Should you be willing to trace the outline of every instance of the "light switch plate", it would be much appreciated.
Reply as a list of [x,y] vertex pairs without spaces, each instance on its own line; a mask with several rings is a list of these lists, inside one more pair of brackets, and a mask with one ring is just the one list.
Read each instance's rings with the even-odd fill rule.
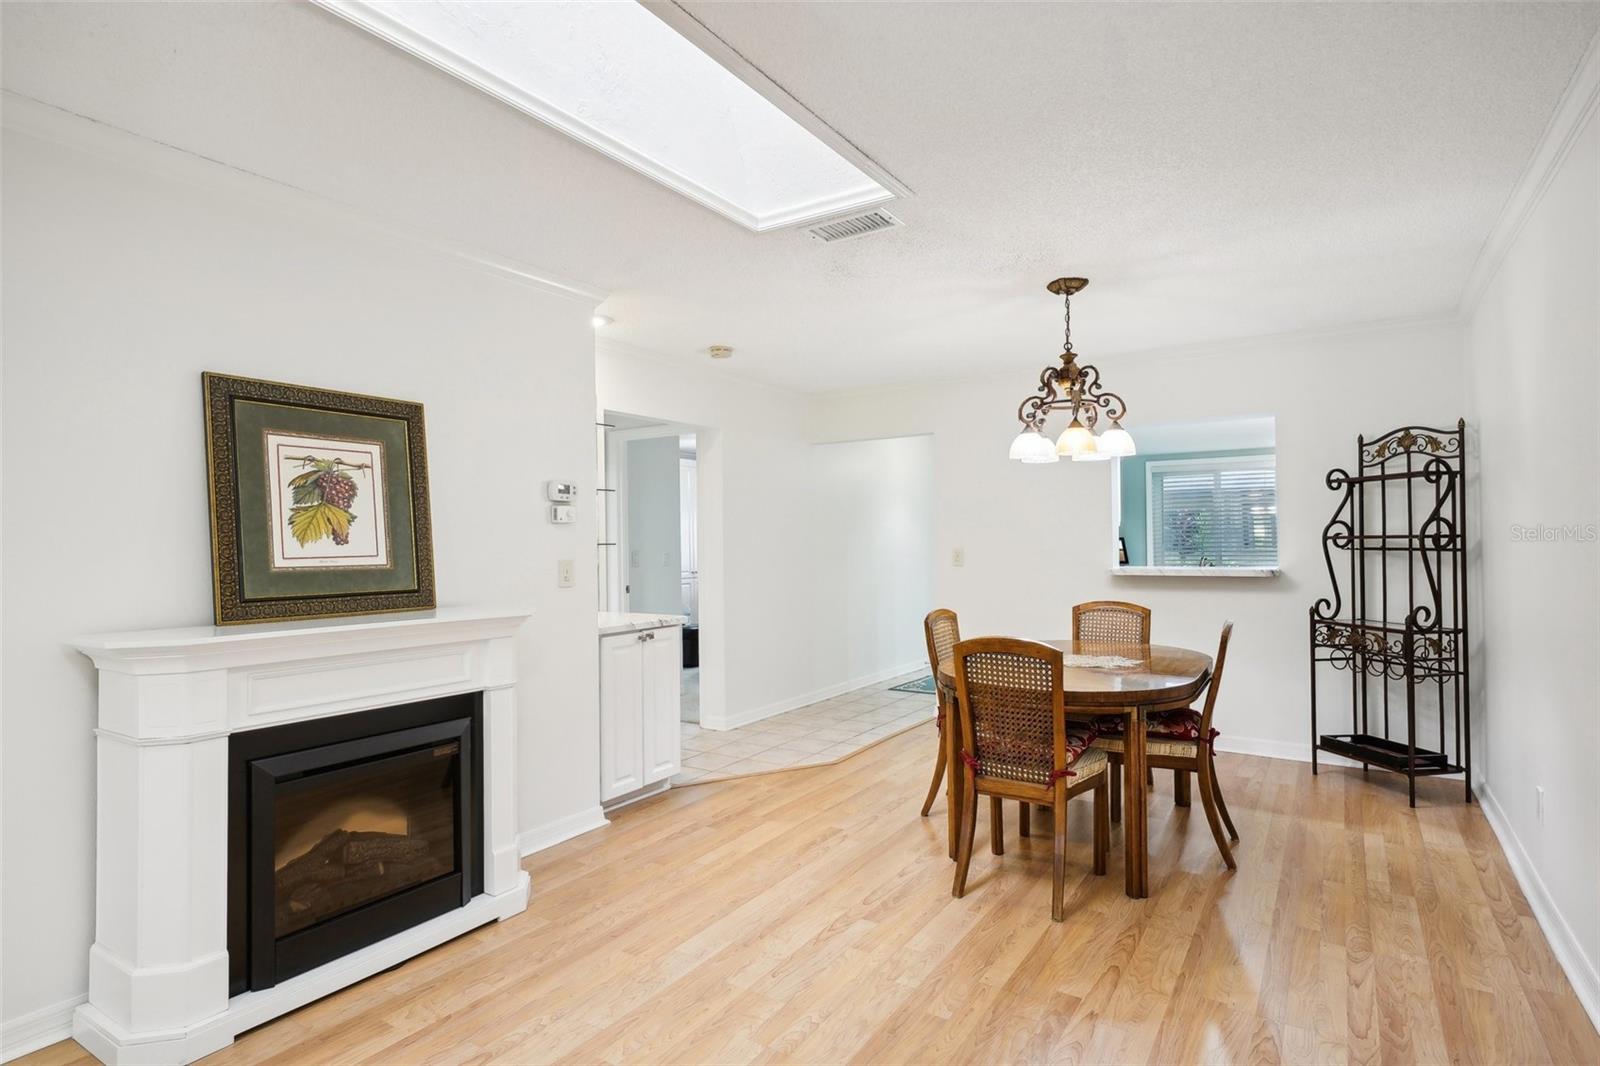
[[952,567],[964,567],[965,559],[964,548],[956,548],[952,550],[951,563]]
[[552,504],[550,514],[551,522],[557,524],[572,524],[575,520],[575,512],[573,506],[569,504]]
[[569,588],[574,587],[575,581],[574,564],[573,560],[567,559],[558,560],[558,588]]

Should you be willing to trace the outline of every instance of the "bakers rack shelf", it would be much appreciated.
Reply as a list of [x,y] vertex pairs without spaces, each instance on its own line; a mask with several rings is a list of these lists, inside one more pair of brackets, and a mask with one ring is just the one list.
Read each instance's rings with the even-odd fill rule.
[[[1417,777],[1462,773],[1467,803],[1471,801],[1469,618],[1466,566],[1465,424],[1459,420],[1453,430],[1405,425],[1371,440],[1358,436],[1355,474],[1336,467],[1326,477],[1327,488],[1341,494],[1339,505],[1321,534],[1332,594],[1311,606],[1309,622],[1310,693],[1313,774],[1318,771],[1317,752],[1328,752],[1407,776],[1410,805],[1415,806]],[[1319,733],[1318,669],[1349,673],[1349,733]]]

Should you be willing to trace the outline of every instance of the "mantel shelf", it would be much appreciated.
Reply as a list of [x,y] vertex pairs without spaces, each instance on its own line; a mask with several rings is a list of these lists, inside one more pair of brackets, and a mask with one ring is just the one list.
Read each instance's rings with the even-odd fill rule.
[[182,672],[278,659],[310,658],[337,655],[349,650],[389,647],[396,648],[509,635],[532,614],[525,608],[477,606],[348,618],[221,627],[205,626],[127,631],[83,636],[68,643],[95,661],[97,666],[127,671],[154,664],[163,672]]

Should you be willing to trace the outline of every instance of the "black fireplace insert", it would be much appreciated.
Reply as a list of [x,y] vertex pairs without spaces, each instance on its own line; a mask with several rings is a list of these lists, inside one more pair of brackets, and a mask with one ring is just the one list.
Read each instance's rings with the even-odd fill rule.
[[230,995],[262,989],[463,905],[483,890],[482,695],[469,694],[238,733],[230,737],[229,817],[229,907]]

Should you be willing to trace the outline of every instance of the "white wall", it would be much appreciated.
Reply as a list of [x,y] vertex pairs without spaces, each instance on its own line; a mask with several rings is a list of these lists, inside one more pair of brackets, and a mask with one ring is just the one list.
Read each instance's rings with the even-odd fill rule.
[[870,676],[890,666],[926,662],[921,619],[934,607],[934,456],[931,436],[820,444],[812,446],[812,487],[808,495],[813,520],[812,553],[809,563],[815,611],[813,657],[828,673],[813,678],[818,689],[843,678]]
[[625,561],[630,610],[682,614],[682,583],[678,437],[674,436],[625,441],[626,457],[625,507],[628,524]]
[[[964,635],[999,633],[1039,638],[1067,636],[1072,603],[1101,598],[1130,599],[1152,607],[1155,641],[1212,650],[1224,618],[1236,623],[1219,717],[1222,747],[1297,758],[1309,757],[1310,741],[1307,687],[1308,609],[1329,590],[1319,537],[1338,500],[1323,484],[1329,468],[1352,465],[1356,437],[1405,423],[1452,424],[1462,414],[1459,375],[1460,328],[1452,323],[1425,323],[1316,336],[1299,335],[1230,346],[1100,360],[1084,355],[1131,407],[1127,427],[1137,438],[1140,425],[1216,416],[1270,415],[1276,418],[1281,576],[1274,578],[1114,578],[1109,571],[1113,463],[1026,466],[1006,459],[1020,401],[1034,390],[1037,367],[975,379],[833,397],[816,405],[812,432],[818,440],[842,440],[889,433],[932,433],[936,480],[937,604],[958,611]],[[965,549],[965,567],[950,565],[954,548]],[[1090,298],[1077,311],[1092,316]]]
[[[3,154],[3,559],[0,595],[4,861],[0,993],[9,1035],[84,994],[92,931],[95,680],[90,661],[64,645],[75,633],[211,622],[211,592],[200,374],[205,369],[420,400],[426,407],[439,600],[442,604],[515,603],[535,612],[519,641],[519,667],[531,696],[521,702],[521,823],[534,836],[582,824],[598,805],[592,512],[581,506],[573,526],[550,525],[540,491],[546,479],[576,480],[589,491],[594,461],[591,307],[472,261],[387,236],[297,192],[73,119],[40,119],[35,128],[89,147],[66,147],[11,128],[20,111],[7,101]],[[557,589],[556,559],[578,559],[577,588]]]
[[[1467,349],[1468,413],[1479,476],[1470,480],[1482,553],[1473,559],[1477,737],[1483,799],[1534,907],[1591,1015],[1600,1024],[1600,779],[1593,767],[1600,740],[1600,549],[1595,538],[1600,515],[1600,120],[1595,113],[1591,54],[1591,111],[1471,313]],[[1545,790],[1543,820],[1537,813],[1537,788]],[[1520,532],[1544,527],[1546,535]]]
[[[738,379],[727,367],[685,366],[602,345],[596,356],[597,393],[603,409],[696,427],[700,502],[701,722],[711,728],[724,728],[793,708],[879,677],[922,656],[919,650],[900,660],[906,649],[884,639],[872,620],[862,638],[875,655],[848,654],[830,635],[820,641],[814,621],[824,599],[813,567],[824,509],[817,494],[818,455],[807,434],[808,397]],[[896,469],[904,470],[919,445],[886,449],[898,456]],[[911,617],[908,627],[914,646],[923,609]],[[869,528],[877,519],[864,517],[857,528]]]

